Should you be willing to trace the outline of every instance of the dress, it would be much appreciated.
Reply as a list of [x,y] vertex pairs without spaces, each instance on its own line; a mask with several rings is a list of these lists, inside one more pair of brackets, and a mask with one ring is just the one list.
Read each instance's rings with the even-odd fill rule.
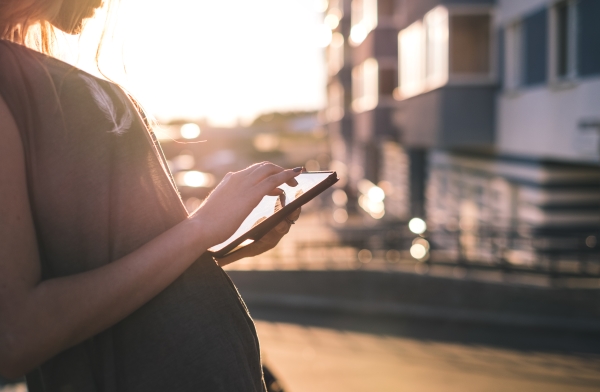
[[[158,143],[131,101],[116,85],[96,78],[63,62],[13,43],[0,40],[0,93],[14,116],[24,147],[28,189],[42,265],[42,278],[47,279],[74,274],[100,267],[129,253],[186,218],[187,214],[166,166]],[[264,391],[258,341],[253,322],[234,285],[223,270],[208,255],[204,255],[164,291],[118,324],[84,342],[61,353],[27,375],[29,392],[67,392]]]

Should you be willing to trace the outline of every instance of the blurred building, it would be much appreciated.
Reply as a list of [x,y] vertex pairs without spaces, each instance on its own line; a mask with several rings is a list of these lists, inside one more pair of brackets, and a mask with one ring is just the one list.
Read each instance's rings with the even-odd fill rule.
[[[361,178],[399,195],[397,199],[386,195],[385,207],[401,200],[410,209],[390,208],[398,218],[426,215],[430,230],[441,246],[460,247],[463,257],[477,259],[496,257],[497,249],[502,248],[502,257],[510,262],[524,263],[540,248],[540,239],[547,242],[547,248],[582,249],[595,247],[600,233],[600,19],[600,0],[363,0],[330,2],[330,13],[343,9],[340,25],[336,28],[330,49],[329,64],[335,63],[336,44],[351,53],[344,53],[343,58],[351,63],[330,74],[328,114],[330,133],[343,135],[345,161],[349,167],[350,181],[358,190]],[[573,237],[570,242],[560,241],[565,235]],[[459,241],[445,234],[458,233]],[[341,85],[345,94],[335,95]]]
[[159,140],[174,181],[188,210],[195,210],[219,181],[229,172],[241,170],[256,162],[269,161],[286,168],[304,166],[314,170],[329,166],[329,147],[325,133],[319,123],[316,113],[308,112],[296,113],[271,113],[260,116],[250,126],[229,128],[214,128],[202,121],[190,122],[186,120],[178,121],[156,127],[155,132]]
[[[397,103],[393,95],[398,81],[398,52],[397,37],[399,24],[397,2],[393,0],[330,0],[325,20],[333,30],[333,38],[328,50],[329,81],[328,85],[329,105],[325,112],[332,145],[332,154],[335,161],[344,163],[348,179],[346,189],[352,199],[358,199],[361,206],[375,218],[381,218],[385,213],[398,219],[407,219],[410,215],[410,190],[420,186],[408,187],[411,180],[408,161],[410,157],[400,143],[398,130],[393,121],[393,114]],[[387,201],[369,200],[368,193],[376,184],[386,189]],[[422,211],[422,203],[417,203],[416,214]]]

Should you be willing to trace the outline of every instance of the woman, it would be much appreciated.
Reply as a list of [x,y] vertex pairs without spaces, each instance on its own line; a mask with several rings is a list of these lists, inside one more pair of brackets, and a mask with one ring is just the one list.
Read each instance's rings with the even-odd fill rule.
[[[99,0],[4,0],[0,1],[0,215],[0,374],[13,379],[27,373],[29,391],[264,391],[259,346],[253,323],[236,289],[218,264],[204,251],[228,238],[264,195],[279,195],[277,187],[285,182],[293,186],[300,169],[286,170],[269,163],[257,164],[239,172],[228,174],[197,211],[188,216],[171,180],[160,150],[131,101],[118,87],[22,45],[31,25],[41,25],[42,47],[46,41],[45,26],[50,24],[69,33],[80,32],[84,18],[91,17],[100,4]],[[264,239],[218,262],[224,264],[271,249],[289,229],[289,222],[283,222]],[[289,219],[296,220],[298,210]]]

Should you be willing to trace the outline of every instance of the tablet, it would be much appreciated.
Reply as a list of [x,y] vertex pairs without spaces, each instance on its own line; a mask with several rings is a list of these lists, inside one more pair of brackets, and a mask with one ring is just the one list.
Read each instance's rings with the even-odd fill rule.
[[249,215],[234,234],[224,242],[207,249],[214,257],[223,257],[236,251],[258,240],[264,235],[295,210],[308,202],[338,181],[337,173],[329,170],[320,172],[304,172],[295,177],[298,183],[294,188],[285,184],[278,187],[286,193],[281,196],[265,196],[258,205]]

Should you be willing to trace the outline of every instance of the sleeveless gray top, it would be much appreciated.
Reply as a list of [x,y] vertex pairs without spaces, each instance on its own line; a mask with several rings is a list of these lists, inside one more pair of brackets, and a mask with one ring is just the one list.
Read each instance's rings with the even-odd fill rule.
[[[43,280],[79,273],[100,267],[129,253],[186,218],[187,213],[172,182],[158,143],[131,101],[116,85],[96,78],[63,62],[10,42],[0,40],[0,92],[16,120],[24,148],[29,196],[38,241]],[[239,391],[264,391],[258,341],[252,320],[236,289],[223,270],[205,254],[164,291],[118,324],[49,360],[27,376],[29,391],[34,392]]]

